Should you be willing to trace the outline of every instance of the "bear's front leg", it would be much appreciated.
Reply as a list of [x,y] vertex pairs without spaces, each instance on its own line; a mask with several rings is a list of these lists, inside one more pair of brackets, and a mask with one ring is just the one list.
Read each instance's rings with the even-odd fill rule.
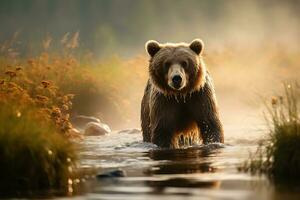
[[218,117],[211,117],[213,118],[208,118],[199,120],[198,123],[197,123],[200,130],[201,135],[204,144],[213,143],[224,143],[224,141],[223,130],[222,125]]
[[189,107],[190,112],[193,113],[201,134],[204,144],[213,143],[224,143],[223,127],[220,118],[218,110],[216,101],[215,94],[211,80],[207,77],[207,81],[204,87],[200,91],[195,93],[191,101],[193,101]]
[[169,148],[172,146],[172,140],[174,132],[174,129],[170,123],[168,119],[160,119],[160,120],[155,123],[156,124],[151,125],[152,134],[151,141],[153,143],[160,147]]
[[154,93],[152,97],[150,105],[150,126],[151,138],[151,142],[159,146],[160,147],[167,147],[167,148],[171,147],[172,143],[173,136],[176,128],[178,115],[177,106],[177,104],[173,101],[166,98],[166,97],[159,93]]
[[207,102],[198,107],[199,111],[195,113],[196,117],[196,121],[199,129],[200,129],[200,133],[204,144],[213,143],[224,143],[223,128],[218,112],[216,109],[216,105],[215,102]]

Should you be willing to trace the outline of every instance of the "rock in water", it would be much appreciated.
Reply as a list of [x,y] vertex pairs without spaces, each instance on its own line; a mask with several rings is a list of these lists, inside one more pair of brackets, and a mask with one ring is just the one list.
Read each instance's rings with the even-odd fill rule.
[[104,135],[111,132],[111,131],[110,127],[107,124],[94,122],[90,122],[86,124],[84,131],[84,135],[87,136],[95,136]]
[[112,178],[125,177],[126,176],[126,172],[122,170],[115,170],[113,171],[112,171],[96,175],[97,180],[98,179],[108,178]]
[[90,122],[101,123],[100,119],[97,118],[92,116],[78,115],[74,116],[71,120],[71,121],[74,127],[79,128],[77,129],[82,129]]

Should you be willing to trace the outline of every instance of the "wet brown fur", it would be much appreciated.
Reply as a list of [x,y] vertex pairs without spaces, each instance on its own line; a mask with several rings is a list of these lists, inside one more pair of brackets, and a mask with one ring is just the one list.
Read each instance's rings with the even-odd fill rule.
[[186,126],[183,130],[179,130],[175,132],[172,138],[171,145],[172,148],[179,148],[182,146],[196,144],[200,142],[201,140],[201,139],[198,127],[196,122],[192,122]]
[[[185,43],[175,44],[167,44],[163,45],[154,43],[153,48],[147,49],[151,57],[149,64],[149,73],[150,77],[147,84],[141,106],[141,122],[143,134],[143,140],[146,142],[151,142],[161,147],[165,147],[178,148],[188,138],[189,144],[193,143],[197,143],[202,139],[203,143],[218,142],[224,142],[223,129],[219,117],[212,80],[201,57],[202,45],[200,50],[194,48]],[[185,59],[188,63],[188,67],[184,69],[188,77],[188,83],[182,90],[176,91],[168,86],[165,76],[167,72],[166,63],[180,63]]]

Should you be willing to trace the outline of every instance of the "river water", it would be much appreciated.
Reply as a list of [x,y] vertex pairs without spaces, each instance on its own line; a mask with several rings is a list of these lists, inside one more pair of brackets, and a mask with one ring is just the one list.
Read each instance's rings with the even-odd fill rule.
[[118,200],[157,199],[171,199],[175,200],[180,199],[191,200],[198,199],[234,199],[238,200],[249,199],[300,199],[300,194],[297,188],[282,188],[275,186],[265,177],[252,175],[238,171],[237,167],[241,165],[249,156],[249,152],[255,152],[257,142],[261,137],[261,133],[253,131],[253,135],[238,133],[232,130],[232,134],[227,134],[225,140],[225,144],[215,144],[194,146],[182,149],[158,149],[155,145],[147,143],[143,143],[140,130],[133,129],[131,130],[116,131],[104,136],[95,136],[87,137],[81,143],[82,147],[80,165],[82,168],[87,169],[92,167],[97,169],[97,174],[104,174],[116,170],[121,170],[125,173],[123,177],[107,178],[103,178],[99,179],[93,178],[86,180],[86,184],[85,190],[80,196],[71,197],[75,199],[114,199]]

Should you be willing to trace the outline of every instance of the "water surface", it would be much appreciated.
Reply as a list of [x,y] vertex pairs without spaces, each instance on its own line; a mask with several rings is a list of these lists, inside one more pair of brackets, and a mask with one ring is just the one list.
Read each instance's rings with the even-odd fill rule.
[[125,177],[97,179],[94,178],[86,180],[87,184],[86,191],[80,196],[74,197],[80,199],[109,199],[124,200],[128,199],[132,200],[139,199],[184,199],[189,200],[198,199],[235,199],[239,200],[246,199],[300,199],[300,194],[297,189],[287,188],[281,189],[275,186],[264,177],[252,176],[246,173],[238,172],[237,167],[248,158],[249,152],[254,152],[260,135],[232,134],[227,136],[225,144],[215,144],[194,146],[182,149],[159,149],[155,145],[148,143],[143,143],[140,130],[131,130],[117,131],[105,136],[98,136],[88,137],[82,142],[81,159],[80,167],[85,168],[95,167],[100,175],[115,170],[124,170]]

